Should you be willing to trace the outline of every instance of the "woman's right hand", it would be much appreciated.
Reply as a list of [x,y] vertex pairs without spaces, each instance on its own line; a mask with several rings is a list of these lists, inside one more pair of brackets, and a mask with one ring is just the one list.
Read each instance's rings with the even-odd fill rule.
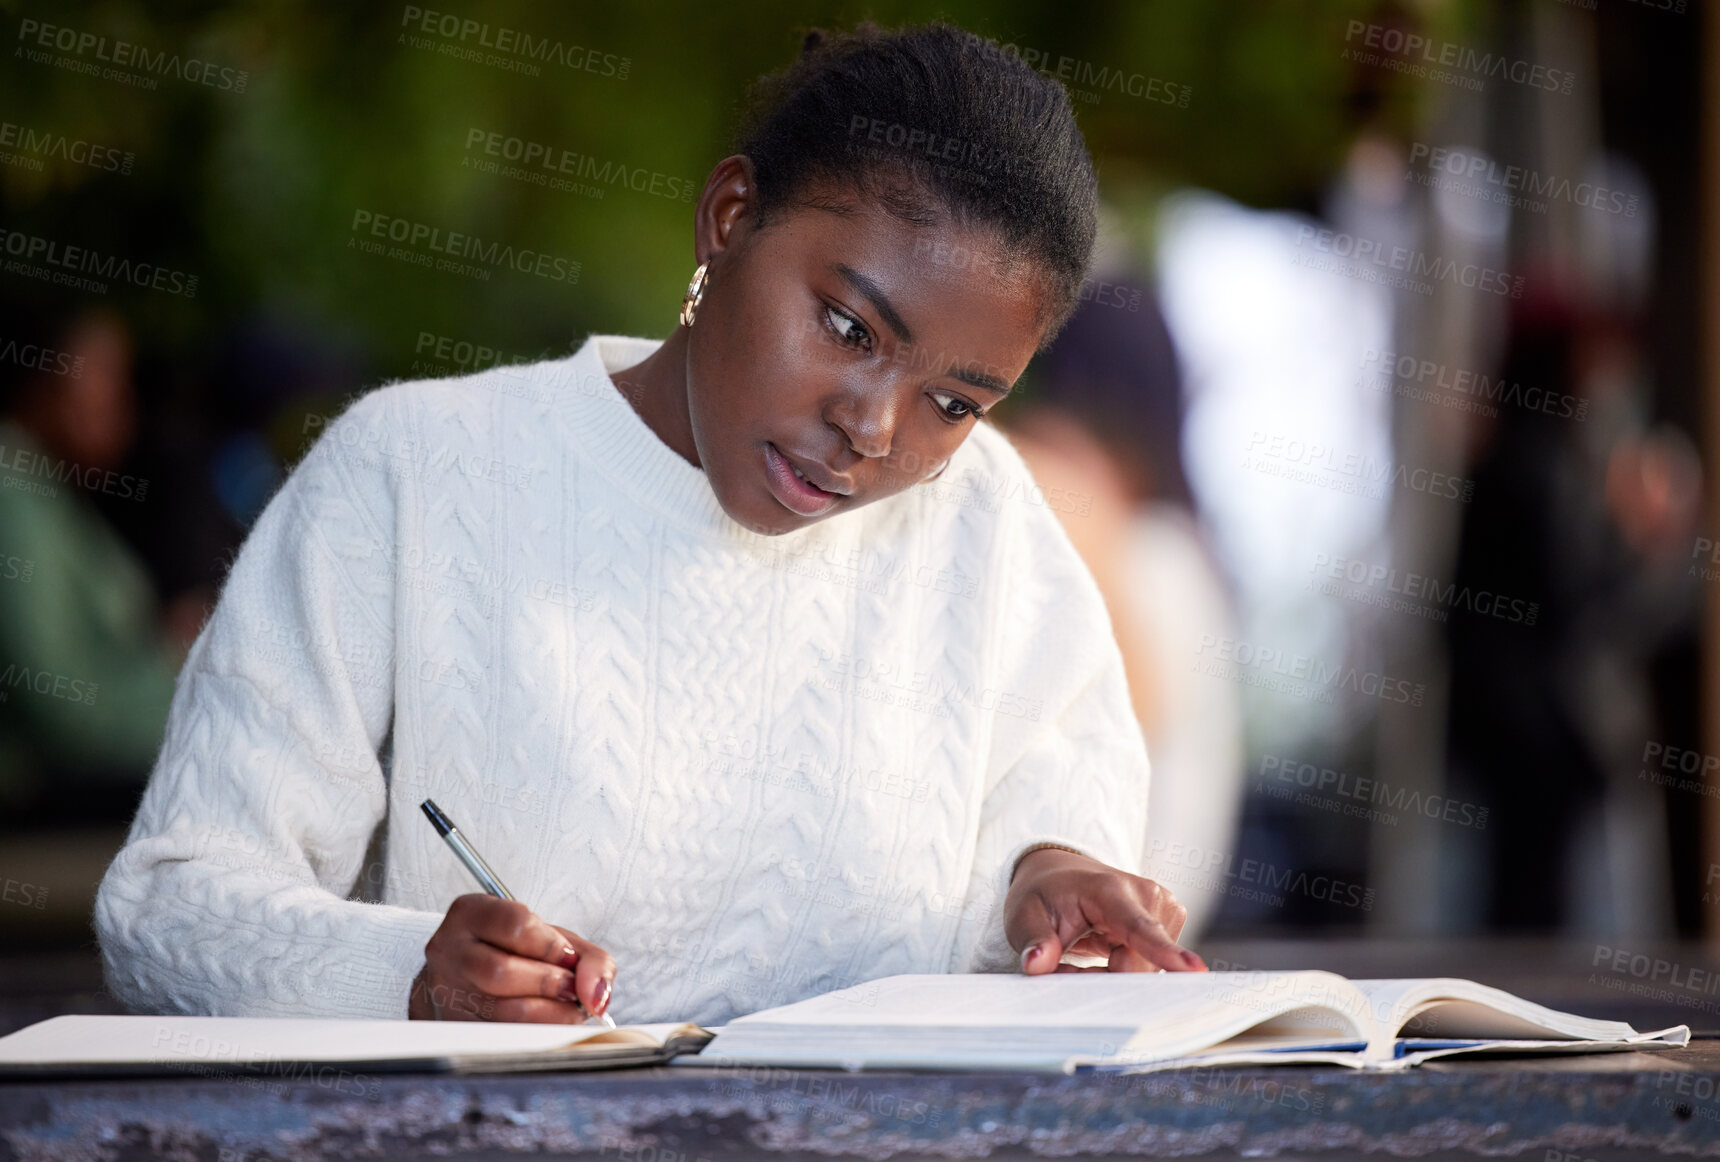
[[590,1015],[600,1015],[607,1009],[616,965],[605,950],[541,919],[522,903],[475,892],[456,898],[425,948],[425,965],[412,984],[408,1018],[424,1020],[485,1020],[507,1022],[582,1023]]

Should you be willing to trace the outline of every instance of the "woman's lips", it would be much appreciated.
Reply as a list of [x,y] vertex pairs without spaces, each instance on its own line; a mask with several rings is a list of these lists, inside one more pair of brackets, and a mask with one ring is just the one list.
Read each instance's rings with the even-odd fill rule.
[[781,503],[798,514],[812,516],[824,512],[838,500],[838,494],[825,491],[800,478],[774,445],[768,442],[765,446],[766,476],[773,493]]

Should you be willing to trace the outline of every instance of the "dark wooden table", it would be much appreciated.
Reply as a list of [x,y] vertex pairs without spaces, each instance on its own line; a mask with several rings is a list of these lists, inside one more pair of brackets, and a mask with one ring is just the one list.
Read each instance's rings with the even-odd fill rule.
[[[0,1084],[0,1161],[167,1159],[215,1162],[366,1158],[515,1158],[524,1155],[668,1162],[733,1159],[1146,1157],[1403,1158],[1512,1158],[1559,1162],[1654,1156],[1720,1156],[1720,997],[1705,992],[1713,960],[1695,948],[1616,948],[1603,944],[1519,942],[1390,944],[1347,942],[1208,944],[1201,949],[1219,968],[1325,967],[1353,976],[1460,975],[1502,986],[1536,1001],[1651,1028],[1686,1022],[1701,1035],[1686,1049],[1555,1058],[1481,1059],[1430,1064],[1397,1076],[1289,1066],[1129,1076],[1046,1077],[998,1073],[924,1073],[672,1067],[607,1072],[460,1077],[325,1070],[310,1075]],[[0,961],[0,1031],[61,1011],[99,1011],[108,1005],[96,983],[66,962]]]

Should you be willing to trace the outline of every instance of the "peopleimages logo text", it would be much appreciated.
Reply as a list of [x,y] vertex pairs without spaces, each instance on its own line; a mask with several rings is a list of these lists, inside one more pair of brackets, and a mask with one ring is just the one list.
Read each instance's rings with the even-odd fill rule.
[[630,57],[563,42],[505,26],[490,24],[444,12],[408,5],[403,8],[400,26],[425,36],[441,38],[449,47],[476,48],[532,65],[545,64],[557,65],[569,70],[620,80],[628,79],[632,62]]
[[[581,272],[581,262],[527,248],[522,248],[429,224],[357,208],[349,228],[353,236],[366,234],[396,243],[405,248],[405,253],[390,257],[406,257],[422,265],[432,265],[431,252],[462,260],[460,274],[475,270],[508,268],[554,281],[577,282]],[[362,240],[349,236],[348,246],[356,246]]]
[[1184,868],[1207,877],[1207,885],[1219,886],[1225,878],[1259,885],[1271,891],[1301,895],[1370,912],[1375,899],[1375,890],[1322,874],[1313,874],[1293,868],[1280,868],[1269,862],[1252,858],[1237,860],[1229,853],[1153,838],[1148,842],[1147,863],[1160,881],[1175,875],[1175,868]]
[[1101,91],[1111,91],[1148,101],[1184,108],[1188,107],[1192,91],[1190,86],[1102,65],[1061,54],[1055,56],[1044,50],[1009,43],[1002,46],[1004,52],[1017,57],[1045,76],[1054,77],[1073,89],[1088,87]]
[[[136,262],[132,259],[13,230],[0,229],[0,253],[26,263],[43,263],[47,269],[46,273],[56,273],[66,279],[74,278],[73,273],[124,282],[137,287],[193,298],[198,287],[198,276],[157,264]],[[90,280],[74,279],[77,284]]]
[[[1428,602],[1447,610],[1458,610],[1534,627],[1538,618],[1539,604],[1483,588],[1479,589],[1406,570],[1402,571],[1387,564],[1315,552],[1310,571],[1317,580],[1342,581],[1366,590],[1382,587],[1384,593],[1416,601]],[[1354,597],[1332,586],[1320,586],[1320,591],[1337,596]]]
[[20,343],[17,339],[8,337],[0,340],[0,364],[11,364],[27,369],[76,378],[81,377],[85,359],[83,355],[74,355],[40,343],[26,342]]
[[1572,72],[1478,50],[1471,47],[1430,37],[1391,26],[1351,19],[1346,24],[1345,43],[1351,49],[1372,49],[1403,61],[1416,61],[1424,65],[1466,73],[1476,78],[1489,77],[1565,94],[1570,94],[1575,77]]
[[1314,251],[1344,260],[1344,264],[1368,264],[1350,268],[1384,267],[1410,278],[1444,282],[1516,299],[1522,297],[1524,277],[1474,263],[1459,263],[1454,260],[1401,246],[1386,246],[1374,239],[1305,224],[1298,228],[1296,245],[1299,249],[1310,246]]
[[[465,148],[468,156],[461,161],[466,166],[474,150],[505,162],[518,162],[518,166],[474,164],[509,177],[520,177],[546,184],[538,179],[562,175],[595,181],[612,188],[622,188],[682,202],[690,202],[700,186],[698,182],[619,162],[604,160],[572,150],[472,126],[466,133]],[[571,185],[564,183],[550,187],[572,189]]]
[[86,31],[25,18],[20,21],[17,40],[22,44],[90,59],[103,65],[137,70],[156,77],[169,76],[191,83],[242,94],[248,82],[248,71],[223,66],[212,61],[181,57],[179,53],[151,49],[147,46]]
[[1485,830],[1490,808],[1409,787],[1392,785],[1378,778],[1353,776],[1349,773],[1269,754],[1262,756],[1258,774],[1263,781],[1270,779],[1286,784],[1409,813]]
[[1314,441],[1257,430],[1252,432],[1244,458],[1244,466],[1301,482],[1319,484],[1328,480],[1339,480],[1353,486],[1341,490],[1383,499],[1383,489],[1377,487],[1385,482],[1431,496],[1468,503],[1474,495],[1474,480],[1437,471],[1388,461]]
[[[1483,152],[1414,142],[1408,158],[1413,168],[1419,161],[1432,174],[1444,173],[1468,182],[1480,181],[1496,188],[1495,193],[1500,195],[1519,193],[1532,197],[1563,201],[1580,207],[1636,217],[1640,195],[1583,181],[1573,183],[1568,178],[1543,174],[1533,169],[1511,164],[1501,165]],[[1508,201],[1501,196],[1494,200]]]
[[[49,130],[42,130],[8,121],[0,121],[0,147],[18,150],[29,159],[51,159],[102,171],[130,175],[136,156],[131,152],[122,152],[115,148]],[[0,154],[0,161],[14,155]]]
[[1241,671],[1253,671],[1287,678],[1316,690],[1346,690],[1393,703],[1421,706],[1425,698],[1426,684],[1372,671],[1364,671],[1353,665],[1331,665],[1316,657],[1286,652],[1274,647],[1259,646],[1248,641],[1203,634],[1195,653],[1197,670],[1203,658],[1233,665]]
[[1521,383],[1471,370],[1450,367],[1446,364],[1404,353],[1387,352],[1365,347],[1361,359],[1362,371],[1389,385],[1396,383],[1416,387],[1429,387],[1454,394],[1582,422],[1588,417],[1589,399],[1532,386],[1525,388]]

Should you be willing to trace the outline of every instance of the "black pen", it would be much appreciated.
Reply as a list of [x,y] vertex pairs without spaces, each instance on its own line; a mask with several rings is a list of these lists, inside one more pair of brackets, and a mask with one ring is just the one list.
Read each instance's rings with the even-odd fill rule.
[[[431,799],[421,802],[421,809],[439,834],[448,844],[484,890],[490,895],[509,900],[517,899],[506,888],[492,870],[451,821]],[[587,1024],[597,1023],[609,1028],[616,1028],[616,1022],[606,1013],[598,1016],[588,1016]]]

